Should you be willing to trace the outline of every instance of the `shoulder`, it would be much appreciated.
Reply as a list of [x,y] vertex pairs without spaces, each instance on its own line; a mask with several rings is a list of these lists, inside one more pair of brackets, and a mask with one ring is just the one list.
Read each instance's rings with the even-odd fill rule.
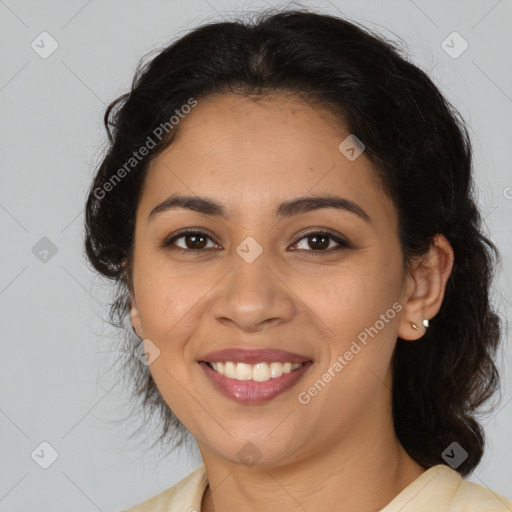
[[400,493],[393,501],[380,511],[383,512],[394,512],[400,510],[404,512],[425,512],[433,510],[442,510],[448,512],[512,512],[512,501],[488,488],[462,478],[458,472],[446,465],[441,464],[430,468]]
[[161,493],[123,512],[173,512],[178,509],[181,512],[188,512],[189,509],[195,509],[199,511],[204,491],[208,483],[204,464],[203,464],[187,476],[173,486],[165,490]]
[[460,484],[453,496],[453,509],[457,511],[476,510],[483,512],[512,512],[512,501],[488,488],[473,482],[462,479],[459,474]]

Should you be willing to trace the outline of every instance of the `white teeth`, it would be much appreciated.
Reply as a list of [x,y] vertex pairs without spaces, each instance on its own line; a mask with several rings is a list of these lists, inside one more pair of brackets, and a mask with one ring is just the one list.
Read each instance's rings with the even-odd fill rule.
[[224,363],[224,375],[229,378],[235,378],[236,369],[236,365],[232,362],[228,362]]
[[252,369],[252,378],[254,381],[263,382],[269,380],[271,377],[270,366],[266,363],[257,363]]
[[285,363],[277,362],[268,363],[264,362],[253,365],[245,363],[236,363],[228,361],[229,362],[215,362],[209,363],[216,372],[226,377],[241,381],[248,380],[253,380],[259,382],[269,381],[272,378],[277,378],[283,375],[283,373],[288,373],[302,366],[305,363],[293,363],[289,362]]
[[280,377],[283,373],[283,365],[280,363],[274,363],[274,362],[270,364],[270,373],[272,378]]
[[239,363],[236,365],[235,378],[237,380],[251,380],[252,378],[252,366],[249,364],[243,363]]

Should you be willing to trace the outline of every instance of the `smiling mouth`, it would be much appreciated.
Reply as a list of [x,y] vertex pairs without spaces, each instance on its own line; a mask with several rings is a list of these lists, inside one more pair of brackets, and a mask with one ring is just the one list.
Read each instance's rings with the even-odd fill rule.
[[281,377],[284,374],[288,374],[301,368],[306,363],[293,363],[289,362],[283,363],[275,361],[270,363],[262,362],[256,364],[252,364],[237,362],[227,361],[225,362],[205,362],[213,370],[224,377],[240,381],[249,381],[264,382]]
[[293,387],[314,363],[310,360],[301,363],[281,362],[264,362],[253,364],[229,361],[223,362],[216,362],[198,361],[199,365],[214,388],[224,396],[232,400],[246,405],[261,404],[269,401]]

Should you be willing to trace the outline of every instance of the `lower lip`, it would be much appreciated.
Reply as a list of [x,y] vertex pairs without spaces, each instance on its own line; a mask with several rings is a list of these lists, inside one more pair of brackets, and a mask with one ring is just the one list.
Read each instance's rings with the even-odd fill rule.
[[276,378],[272,378],[267,381],[261,382],[251,380],[245,381],[241,381],[223,376],[211,368],[204,362],[199,363],[209,380],[222,394],[231,399],[241,403],[251,404],[267,402],[292,387],[312,365],[312,361],[308,361],[299,368],[281,376]]

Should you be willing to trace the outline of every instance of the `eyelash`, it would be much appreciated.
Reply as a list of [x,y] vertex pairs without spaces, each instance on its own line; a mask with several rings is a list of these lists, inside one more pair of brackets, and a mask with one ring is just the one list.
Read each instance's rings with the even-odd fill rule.
[[[303,240],[314,235],[321,235],[325,236],[339,244],[339,247],[322,250],[306,250],[306,252],[314,253],[314,257],[323,253],[328,253],[337,252],[344,249],[349,249],[353,248],[352,244],[347,240],[338,236],[337,234],[329,230],[323,230],[319,231],[311,231],[305,234],[292,245],[295,245]],[[170,238],[164,240],[160,245],[162,248],[174,250],[184,253],[204,252],[208,249],[184,249],[179,247],[175,248],[171,248],[171,246],[175,241],[188,235],[201,235],[216,243],[206,232],[199,230],[191,229],[187,229],[182,231]]]

